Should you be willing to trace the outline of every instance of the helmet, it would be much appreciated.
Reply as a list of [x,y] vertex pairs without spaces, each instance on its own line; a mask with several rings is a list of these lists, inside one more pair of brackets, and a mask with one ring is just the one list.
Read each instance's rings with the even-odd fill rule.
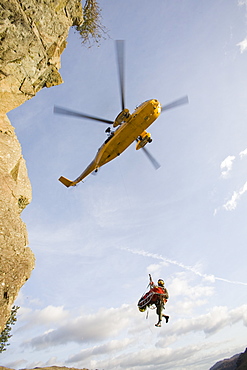
[[139,307],[138,307],[140,312],[144,312],[146,310],[146,306],[145,306],[141,308]]
[[159,279],[158,282],[158,286],[164,287],[164,281],[161,279]]

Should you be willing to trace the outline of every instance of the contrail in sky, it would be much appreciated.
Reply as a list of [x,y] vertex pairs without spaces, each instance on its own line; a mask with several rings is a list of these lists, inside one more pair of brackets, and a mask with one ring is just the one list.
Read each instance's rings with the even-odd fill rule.
[[194,273],[195,274],[209,281],[214,282],[215,282],[215,280],[221,281],[233,284],[243,285],[247,286],[247,283],[237,281],[233,281],[226,279],[214,276],[214,275],[203,274],[201,273],[193,267],[191,266],[187,266],[182,263],[166,258],[161,255],[156,254],[152,253],[142,250],[136,250],[128,248],[120,248],[122,249],[131,252],[131,253],[141,255],[145,257],[149,257],[155,259],[171,264],[181,267],[181,268]]

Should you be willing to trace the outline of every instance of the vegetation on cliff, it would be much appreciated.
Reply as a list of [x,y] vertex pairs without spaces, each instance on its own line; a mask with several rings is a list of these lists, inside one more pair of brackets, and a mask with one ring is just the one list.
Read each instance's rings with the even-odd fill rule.
[[80,34],[82,38],[82,44],[86,45],[87,43],[90,47],[94,43],[99,43],[101,39],[103,34],[106,34],[106,28],[102,25],[101,20],[101,9],[98,4],[97,0],[86,0],[86,1],[83,7],[83,24],[76,26],[76,29]]
[[12,335],[10,333],[12,326],[13,325],[14,325],[17,320],[16,315],[19,308],[19,306],[13,306],[11,310],[11,313],[6,325],[5,329],[1,332],[0,337],[0,353],[4,351],[6,351],[6,347],[9,345],[8,341]]

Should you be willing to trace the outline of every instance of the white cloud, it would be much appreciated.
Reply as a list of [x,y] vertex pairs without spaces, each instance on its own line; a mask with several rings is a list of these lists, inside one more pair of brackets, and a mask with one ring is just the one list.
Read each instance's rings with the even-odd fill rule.
[[70,356],[66,362],[67,363],[73,363],[83,361],[91,357],[107,354],[113,353],[124,350],[131,345],[132,345],[135,340],[133,339],[126,338],[122,340],[111,340],[110,342],[82,350],[77,354]]
[[60,322],[67,318],[68,316],[68,311],[65,311],[63,307],[64,306],[57,306],[57,307],[49,305],[45,308],[44,309],[35,311],[33,319],[38,322],[45,323],[49,323]]
[[[223,205],[218,207],[214,209],[214,216],[218,213],[220,209],[224,209],[228,211],[230,211],[235,210],[239,201],[241,197],[247,190],[247,182],[238,190],[234,190],[230,199],[227,200]],[[220,164],[221,172],[221,177],[224,179],[228,178],[231,171],[233,167],[233,163],[237,157],[228,155],[230,156],[226,157],[224,161]],[[239,152],[239,156],[240,160],[247,156],[247,148]],[[240,169],[238,166],[235,175],[236,175],[240,176],[241,174]],[[236,180],[236,176],[235,177],[235,182]],[[246,37],[246,41],[247,43],[247,39]]]
[[[241,54],[242,53],[247,49],[247,36],[245,39],[236,45],[239,46]],[[241,6],[245,6],[245,7],[247,11],[247,0],[238,0],[238,5]]]
[[[169,312],[167,312],[171,317],[169,324],[164,324],[164,330],[159,331],[153,326],[156,313],[150,311],[150,318],[146,321],[145,314],[141,314],[137,309],[136,305],[126,305],[116,308],[103,308],[93,314],[89,313],[81,313],[76,316],[71,312],[65,322],[61,321],[57,329],[50,329],[35,337],[28,335],[29,341],[22,344],[26,353],[31,345],[31,351],[45,349],[45,362],[49,351],[53,357],[46,364],[60,365],[56,352],[64,349],[66,356],[63,361],[68,364],[73,363],[76,367],[99,368],[106,368],[114,370],[127,369],[137,369],[150,370],[154,368],[159,370],[170,369],[193,368],[193,370],[201,370],[200,366],[196,367],[195,348],[198,356],[203,357],[205,362],[208,362],[208,357],[205,353],[205,345],[209,345],[204,339],[184,347],[178,347],[177,343],[188,334],[196,337],[197,333],[201,336],[205,336],[207,340],[223,329],[242,321],[243,325],[247,326],[247,304],[231,310],[222,306],[213,308],[205,314],[200,315],[196,314],[196,307],[205,303],[202,297],[210,297],[214,292],[213,288],[197,284],[193,286],[192,282],[187,280],[187,272],[179,272],[173,279],[168,289],[173,299],[169,305]],[[35,317],[46,317],[45,313],[56,312],[56,307],[49,307],[39,311],[29,312],[29,316],[32,322]],[[45,363],[38,362],[27,368],[45,366]],[[75,350],[74,343],[79,344],[82,350]],[[180,308],[183,315],[177,314]],[[65,311],[58,308],[57,313]],[[185,298],[179,297],[177,295],[185,295]],[[40,352],[41,359],[44,353]],[[150,357],[150,353],[156,354]]]
[[210,286],[201,285],[201,284],[193,286],[189,285],[189,281],[185,278],[184,274],[178,274],[178,276],[172,279],[172,281],[169,286],[169,292],[170,290],[172,292],[172,296],[178,296],[180,295],[184,297],[190,297],[190,299],[194,301],[194,300],[199,298],[202,297],[210,296],[214,294],[214,288]]
[[243,5],[247,6],[247,0],[239,0],[238,3],[239,6],[243,6]]
[[[178,363],[185,358],[191,357],[194,352],[198,349],[197,346],[189,346],[187,347],[179,348],[179,350],[170,348],[171,347],[165,348],[156,348],[155,350],[151,349],[147,350],[142,350],[137,353],[132,353],[127,356],[121,359],[121,367],[129,369],[160,369],[158,368],[165,369],[163,368],[169,369],[174,368],[173,364]],[[118,359],[118,363],[121,358]]]
[[168,263],[164,261],[160,261],[160,263],[154,264],[149,265],[147,268],[147,272],[149,275],[150,273],[152,277],[157,277],[157,279],[161,276],[161,272],[164,267],[164,266],[168,266]]
[[223,328],[225,326],[230,323],[228,315],[227,316],[228,311],[227,307],[214,307],[210,313],[193,318],[189,319],[181,319],[176,322],[170,331],[173,333],[185,334],[191,332],[202,331],[206,334],[212,334]]
[[[217,359],[224,358],[227,354],[229,358],[232,352],[230,351],[226,354],[226,350],[222,356],[222,351],[220,348],[220,343],[206,343],[204,341],[199,343],[173,348],[165,346],[158,346],[155,348],[144,349],[137,351],[133,351],[128,354],[122,354],[111,359],[111,361],[104,360],[96,362],[92,360],[89,364],[90,368],[96,368],[120,370],[122,369],[131,370],[140,370],[138,369],[147,370],[169,370],[171,369],[176,370],[187,369],[200,370],[208,365],[210,361],[213,365]],[[202,350],[204,354],[202,357]]]
[[227,210],[227,211],[231,210],[230,211],[235,209],[237,205],[237,202],[240,197],[238,193],[235,190],[230,200],[227,201],[223,206],[223,208]]
[[[201,369],[199,364],[196,368],[196,356],[203,358],[206,363],[209,357],[205,351],[205,346],[212,349],[214,345],[202,340],[194,344],[182,347],[172,347],[173,343],[178,341],[181,336],[189,334],[203,333],[208,338],[225,328],[241,321],[247,327],[247,304],[241,306],[231,310],[224,306],[214,307],[207,313],[199,316],[191,315],[186,319],[175,320],[175,313],[174,318],[157,337],[147,328],[147,320],[141,320],[146,323],[144,332],[137,330],[130,332],[123,332],[123,328],[133,328],[138,325],[137,318],[142,316],[135,308],[127,305],[114,309],[103,309],[94,314],[81,315],[68,321],[66,325],[62,325],[57,329],[32,339],[29,344],[38,349],[52,350],[52,346],[75,342],[86,347],[79,352],[71,354],[64,362],[68,364],[73,363],[78,367],[85,366],[91,368],[105,368],[117,370],[122,368],[127,369],[142,369],[150,370],[154,368],[160,370],[173,368],[177,369],[186,368]],[[45,363],[40,362],[31,364],[34,366],[61,365],[54,353],[52,358]],[[200,287],[189,287],[191,294],[202,295]],[[99,344],[90,347],[90,342],[99,342]],[[113,340],[112,337],[119,334],[122,336]],[[183,287],[188,289],[188,284],[184,283]],[[148,348],[143,349],[148,340]],[[53,337],[47,338],[52,333]],[[206,292],[209,296],[212,292]],[[178,302],[178,306],[184,303]],[[138,341],[141,335],[141,343]],[[112,329],[115,325],[117,330]],[[91,335],[95,336],[92,341]],[[103,329],[104,334],[100,333]]]
[[21,368],[26,364],[26,360],[22,360],[23,359],[19,360],[15,360],[11,362],[9,362],[6,366],[11,369]]
[[223,206],[223,208],[227,210],[227,211],[231,211],[235,209],[237,206],[237,204],[241,197],[247,190],[247,181],[243,186],[238,192],[236,191],[233,192],[231,199],[228,200]]
[[191,332],[198,332],[203,331],[205,334],[210,335],[214,334],[224,328],[240,321],[243,321],[244,325],[247,326],[247,314],[246,312],[247,308],[246,304],[234,309],[230,310],[224,306],[218,306],[214,307],[209,313],[193,318],[189,319],[179,319],[166,331],[166,335],[175,334],[179,335],[184,334]]
[[241,159],[245,156],[247,156],[247,147],[246,149],[240,152],[239,155]]
[[245,51],[247,48],[247,36],[244,40],[237,44],[238,47],[239,45],[240,51],[241,53],[245,52]]
[[229,156],[223,160],[220,166],[221,170],[221,175],[223,178],[227,178],[228,177],[231,170],[232,170],[233,162],[235,160],[235,156]]
[[241,196],[243,194],[247,191],[247,181],[242,188],[241,188],[239,192]]
[[95,314],[83,314],[74,319],[68,320],[56,329],[50,329],[49,331],[42,334],[25,342],[24,346],[28,345],[38,350],[72,342],[81,344],[91,342],[95,342],[107,339],[107,338],[117,336],[129,323],[130,319],[133,315],[131,306],[127,305],[124,305],[119,308],[101,309]]
[[[27,308],[21,307],[18,314],[20,315],[19,321],[26,322],[25,327],[26,328],[28,328],[39,325],[48,325],[52,323],[53,324],[62,322],[67,318],[69,314],[68,311],[64,310],[64,306],[55,306],[49,305],[43,309],[37,310],[32,311],[31,309]],[[23,330],[23,327],[20,329]]]

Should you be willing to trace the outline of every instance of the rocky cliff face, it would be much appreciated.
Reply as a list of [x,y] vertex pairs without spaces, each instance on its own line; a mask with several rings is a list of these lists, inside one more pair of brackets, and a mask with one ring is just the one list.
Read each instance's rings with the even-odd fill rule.
[[28,240],[26,228],[20,216],[21,212],[31,202],[31,186],[29,181],[25,163],[21,151],[21,147],[15,134],[14,129],[5,114],[34,96],[41,88],[62,84],[62,79],[58,71],[60,66],[60,56],[66,45],[66,40],[70,26],[80,25],[83,21],[82,8],[80,0],[1,0],[0,5],[0,333],[4,328],[10,314],[11,308],[21,287],[29,277],[34,266],[35,257],[28,246]]

